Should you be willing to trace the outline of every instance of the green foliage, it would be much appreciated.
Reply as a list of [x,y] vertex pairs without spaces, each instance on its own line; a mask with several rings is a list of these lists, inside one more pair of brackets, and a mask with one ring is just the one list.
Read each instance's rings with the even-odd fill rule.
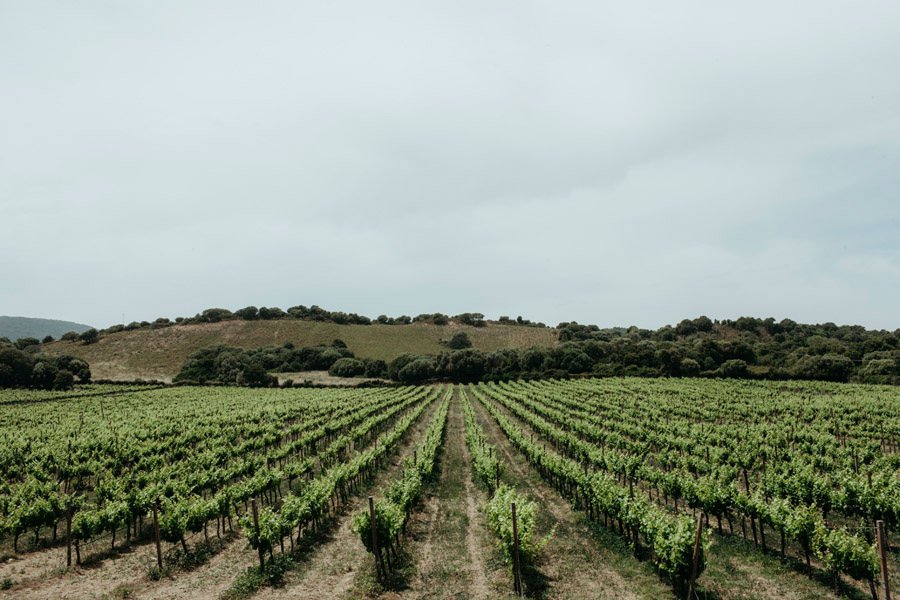
[[465,331],[457,331],[446,343],[447,347],[456,350],[458,350],[472,347],[472,343],[468,335]]
[[427,358],[416,358],[401,368],[397,374],[397,379],[404,383],[411,384],[422,383],[434,377],[436,369],[434,360]]
[[345,357],[339,359],[330,367],[328,371],[330,375],[338,377],[355,377],[364,375],[366,371],[366,366],[364,362],[358,359]]
[[[379,552],[398,541],[411,510],[421,496],[424,483],[433,476],[437,464],[438,452],[443,441],[449,405],[449,391],[434,416],[422,442],[413,457],[408,457],[400,476],[391,483],[385,493],[385,498],[374,503],[376,536]],[[372,522],[369,510],[365,509],[355,516],[353,522],[353,529],[369,553],[374,551],[372,546],[371,533]]]
[[[189,381],[202,383],[211,382],[229,385],[245,385],[253,387],[269,387],[277,384],[277,380],[269,372],[292,372],[314,370],[330,370],[335,363],[345,358],[353,358],[353,354],[347,349],[330,346],[295,348],[291,345],[284,345],[253,349],[249,350],[224,346],[204,348],[192,353],[183,365],[178,375],[174,378],[175,382]],[[361,373],[365,371],[365,365],[362,365]]]
[[793,376],[802,379],[813,379],[829,381],[847,381],[854,368],[852,360],[845,356],[830,354],[812,355],[801,358],[793,369]]
[[85,344],[92,344],[97,342],[100,336],[98,330],[92,328],[85,331],[79,335],[79,340]]
[[502,482],[487,505],[486,513],[488,526],[497,538],[499,547],[505,559],[511,562],[513,555],[513,550],[515,539],[513,535],[512,504],[516,503],[516,520],[520,560],[524,563],[533,562],[536,556],[551,538],[552,534],[540,540],[535,539],[536,531],[536,515],[537,507],[535,503],[519,493],[513,488]]

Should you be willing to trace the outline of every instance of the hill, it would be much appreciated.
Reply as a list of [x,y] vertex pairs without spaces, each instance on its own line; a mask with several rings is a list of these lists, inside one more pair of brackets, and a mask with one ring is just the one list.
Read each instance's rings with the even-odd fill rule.
[[0,337],[5,337],[13,341],[20,338],[29,337],[41,339],[49,335],[58,338],[68,332],[73,331],[80,333],[91,328],[90,325],[60,320],[24,317],[0,316]]
[[286,319],[263,321],[230,320],[213,323],[182,324],[157,329],[147,328],[104,334],[95,344],[85,345],[79,342],[58,341],[44,346],[44,351],[53,354],[71,354],[87,361],[95,378],[121,380],[138,378],[168,380],[175,376],[189,355],[200,348],[219,345],[253,348],[290,342],[299,347],[330,343],[340,338],[357,357],[389,361],[402,353],[434,354],[446,349],[440,342],[448,339],[458,331],[466,331],[475,349],[491,351],[503,348],[523,349],[533,346],[555,346],[558,342],[558,330],[551,328],[515,326],[490,322],[482,328],[452,323],[441,326],[422,322],[403,325],[360,325]]

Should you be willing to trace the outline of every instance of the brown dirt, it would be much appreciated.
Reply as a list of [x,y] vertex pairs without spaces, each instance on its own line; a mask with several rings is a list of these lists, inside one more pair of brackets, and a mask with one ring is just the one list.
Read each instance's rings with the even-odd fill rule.
[[225,547],[206,563],[193,570],[185,572],[176,572],[171,578],[164,578],[155,582],[145,578],[143,587],[135,592],[134,597],[142,599],[167,600],[175,600],[185,598],[205,600],[216,600],[245,569],[257,563],[257,554],[249,545],[243,536],[239,536],[226,543]]
[[[488,599],[493,597],[485,570],[487,563],[487,558],[491,553],[488,541],[488,533],[483,511],[479,510],[478,506],[484,506],[488,500],[486,495],[477,491],[473,483],[471,469],[469,469],[469,476],[465,479],[466,499],[466,513],[469,524],[466,534],[466,547],[468,559],[467,571],[470,579],[470,598],[477,599]],[[471,464],[471,457],[467,447],[463,441],[466,464]]]
[[[80,567],[75,567],[67,572],[64,568],[65,562],[65,548],[62,548],[61,561],[54,555],[47,556],[49,562],[45,563],[43,568],[30,561],[32,568],[25,574],[13,575],[14,588],[7,592],[0,592],[0,597],[10,593],[8,597],[17,599],[52,600],[63,598],[76,599],[100,598],[112,594],[118,589],[130,586],[145,576],[154,558],[153,544],[140,544]],[[51,552],[59,553],[58,548]]]
[[470,463],[464,440],[464,425],[461,405],[458,398],[454,398],[448,416],[447,428],[439,462],[440,478],[430,490],[422,511],[416,511],[406,545],[415,562],[416,571],[407,589],[399,593],[400,598],[474,598],[472,579],[475,574],[471,567],[478,557],[469,552],[468,539],[478,524],[469,517],[466,482],[469,481]]

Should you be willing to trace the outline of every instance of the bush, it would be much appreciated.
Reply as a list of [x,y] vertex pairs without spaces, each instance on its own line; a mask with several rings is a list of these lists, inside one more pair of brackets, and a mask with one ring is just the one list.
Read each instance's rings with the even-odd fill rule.
[[449,348],[458,350],[472,347],[472,343],[465,331],[458,331],[445,343]]
[[63,369],[57,371],[53,384],[53,390],[68,390],[74,388],[75,377],[70,371]]
[[404,383],[411,384],[420,383],[428,380],[434,377],[435,371],[435,363],[433,359],[427,358],[417,358],[404,366],[399,370],[397,379]]
[[31,337],[24,337],[16,340],[15,347],[20,350],[25,350],[39,346],[42,343],[37,338]]
[[33,387],[49,390],[53,389],[58,371],[55,365],[48,361],[40,361],[35,364],[31,376],[31,383]]
[[356,377],[365,374],[366,366],[362,361],[354,358],[339,358],[328,370],[329,375],[340,377]]
[[79,335],[78,339],[85,344],[92,344],[97,342],[99,338],[99,334],[98,329],[92,328],[84,332]]
[[806,356],[799,360],[793,370],[793,375],[798,378],[844,382],[848,381],[849,376],[853,369],[853,362],[845,356],[830,354],[825,354],[820,356]]
[[379,378],[386,377],[387,373],[387,365],[384,360],[376,359],[364,359],[365,369],[365,376],[368,377]]
[[724,362],[717,371],[717,376],[727,378],[745,378],[749,377],[749,372],[747,363],[743,360],[739,359],[732,359]]
[[685,377],[695,377],[699,375],[701,370],[700,364],[695,360],[691,358],[685,358],[681,360],[679,367],[680,374]]
[[245,320],[253,320],[257,319],[259,311],[256,306],[249,306],[238,310],[234,312],[234,316],[240,319]]

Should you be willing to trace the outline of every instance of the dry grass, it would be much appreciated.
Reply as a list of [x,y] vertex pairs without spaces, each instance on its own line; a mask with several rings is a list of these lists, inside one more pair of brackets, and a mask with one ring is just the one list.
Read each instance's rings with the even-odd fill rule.
[[502,348],[524,348],[537,345],[552,346],[557,343],[557,331],[553,329],[492,324],[482,328],[458,325],[437,326],[423,323],[407,325],[340,325],[332,323],[290,320],[273,321],[228,321],[219,323],[176,326],[161,329],[129,331],[104,336],[94,345],[84,345],[78,342],[55,342],[46,346],[47,352],[79,356],[89,363],[96,379],[126,380],[138,378],[168,381],[176,375],[187,356],[200,348],[222,344],[248,348],[282,344],[290,342],[299,347],[330,343],[335,339],[342,339],[358,357],[382,359],[388,361],[405,352],[435,354],[446,348],[439,343],[460,330],[467,331],[475,349],[490,351]]

